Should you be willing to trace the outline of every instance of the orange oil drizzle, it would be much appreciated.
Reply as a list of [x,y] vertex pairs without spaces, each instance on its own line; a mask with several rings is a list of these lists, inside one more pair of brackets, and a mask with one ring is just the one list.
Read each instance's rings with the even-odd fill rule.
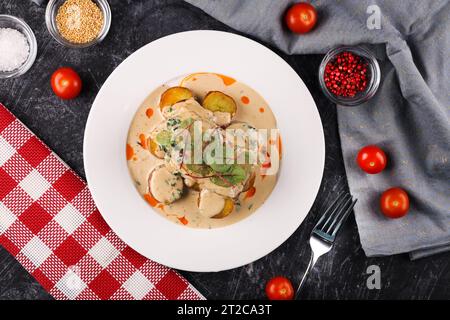
[[187,225],[189,222],[186,218],[185,216],[181,217],[177,217],[177,218],[183,225]]
[[147,149],[148,145],[147,147],[147,139],[146,137],[142,132],[139,136],[140,143],[142,147],[142,148]]
[[246,193],[244,197],[244,200],[250,198],[254,196],[256,192],[256,189],[253,185]]
[[152,108],[148,108],[146,111],[146,115],[149,119],[150,118],[153,116],[154,112]]
[[225,86],[229,86],[236,82],[236,80],[235,79],[221,74],[215,73],[201,72],[197,72],[199,73],[194,73],[189,75],[182,79],[180,86],[182,86],[187,82],[191,80],[194,81],[198,80],[197,79],[196,77],[200,75],[210,74],[214,74],[220,78],[223,82]]
[[250,101],[250,99],[246,96],[242,96],[241,98],[241,102],[244,104],[248,104]]
[[144,198],[152,207],[156,207],[159,203],[152,195],[147,193],[148,194],[144,194]]
[[134,150],[129,143],[128,145],[127,143],[126,148],[126,156],[127,160],[131,160],[133,158],[134,154]]
[[279,158],[281,161],[282,157],[282,142],[281,137],[282,136],[278,135],[278,148]]

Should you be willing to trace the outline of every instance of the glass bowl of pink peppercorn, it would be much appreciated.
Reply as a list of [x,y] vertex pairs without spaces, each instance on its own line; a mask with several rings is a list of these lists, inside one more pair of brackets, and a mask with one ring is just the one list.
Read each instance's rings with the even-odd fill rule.
[[348,106],[356,106],[368,100],[374,96],[380,84],[381,74],[378,62],[373,54],[365,48],[358,46],[354,47],[350,46],[340,46],[329,51],[322,60],[319,70],[319,82],[323,92],[330,100],[339,105]]

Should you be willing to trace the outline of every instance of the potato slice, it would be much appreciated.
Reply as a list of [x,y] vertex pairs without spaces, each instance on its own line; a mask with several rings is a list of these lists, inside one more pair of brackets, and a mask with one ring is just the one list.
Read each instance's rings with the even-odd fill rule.
[[234,201],[231,199],[230,198],[226,198],[224,207],[221,213],[217,215],[212,217],[212,218],[217,219],[221,219],[226,217],[232,213],[234,208]]
[[219,91],[210,91],[205,97],[202,104],[203,107],[213,112],[225,112],[230,113],[232,117],[237,111],[237,106],[233,98]]
[[160,147],[153,139],[149,138],[148,141],[148,148],[151,153],[152,154],[156,157],[160,159],[163,159],[165,154],[163,150]]
[[153,197],[158,201],[165,204],[169,204],[174,202],[181,198],[183,191],[183,179],[179,175],[175,175],[171,172],[163,165],[155,168],[151,173],[148,180],[149,187],[149,191]]
[[188,89],[184,87],[172,87],[168,89],[161,95],[160,104],[160,108],[162,111],[165,107],[174,105],[175,103],[189,99],[193,97],[193,96],[192,92]]
[[199,210],[201,215],[208,218],[223,218],[227,216],[232,212],[234,207],[234,203],[232,199],[222,196],[208,189],[203,189],[199,195],[198,204]]

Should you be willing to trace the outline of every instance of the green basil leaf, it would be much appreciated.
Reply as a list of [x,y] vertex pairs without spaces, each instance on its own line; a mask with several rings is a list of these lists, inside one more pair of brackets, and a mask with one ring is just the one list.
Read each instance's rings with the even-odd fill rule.
[[186,164],[186,167],[188,170],[200,175],[201,176],[205,176],[211,173],[211,168],[203,164]]
[[231,165],[231,167],[227,173],[223,175],[213,176],[215,177],[210,178],[210,181],[215,184],[224,187],[228,187],[236,185],[244,181],[247,177],[247,171],[242,166],[238,165]]
[[213,184],[223,187],[228,187],[232,186],[231,180],[230,182],[228,179],[230,177],[225,177],[213,176],[215,177],[211,177],[210,180]]
[[231,172],[232,176],[231,176],[233,183],[233,184],[237,184],[245,180],[247,175],[247,173],[245,169],[242,166],[238,165],[234,165]]
[[219,164],[213,163],[209,165],[214,171],[220,173],[224,173],[228,172],[232,169],[233,165],[229,164]]

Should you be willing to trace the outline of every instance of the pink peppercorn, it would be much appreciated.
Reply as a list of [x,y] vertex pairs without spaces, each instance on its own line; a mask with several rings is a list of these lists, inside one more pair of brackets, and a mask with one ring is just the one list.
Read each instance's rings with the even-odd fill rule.
[[327,64],[325,68],[324,77],[325,84],[328,90],[334,95],[344,97],[354,97],[356,94],[365,90],[367,86],[369,77],[368,72],[368,64],[365,59],[351,52],[345,51],[340,53],[330,61]]

